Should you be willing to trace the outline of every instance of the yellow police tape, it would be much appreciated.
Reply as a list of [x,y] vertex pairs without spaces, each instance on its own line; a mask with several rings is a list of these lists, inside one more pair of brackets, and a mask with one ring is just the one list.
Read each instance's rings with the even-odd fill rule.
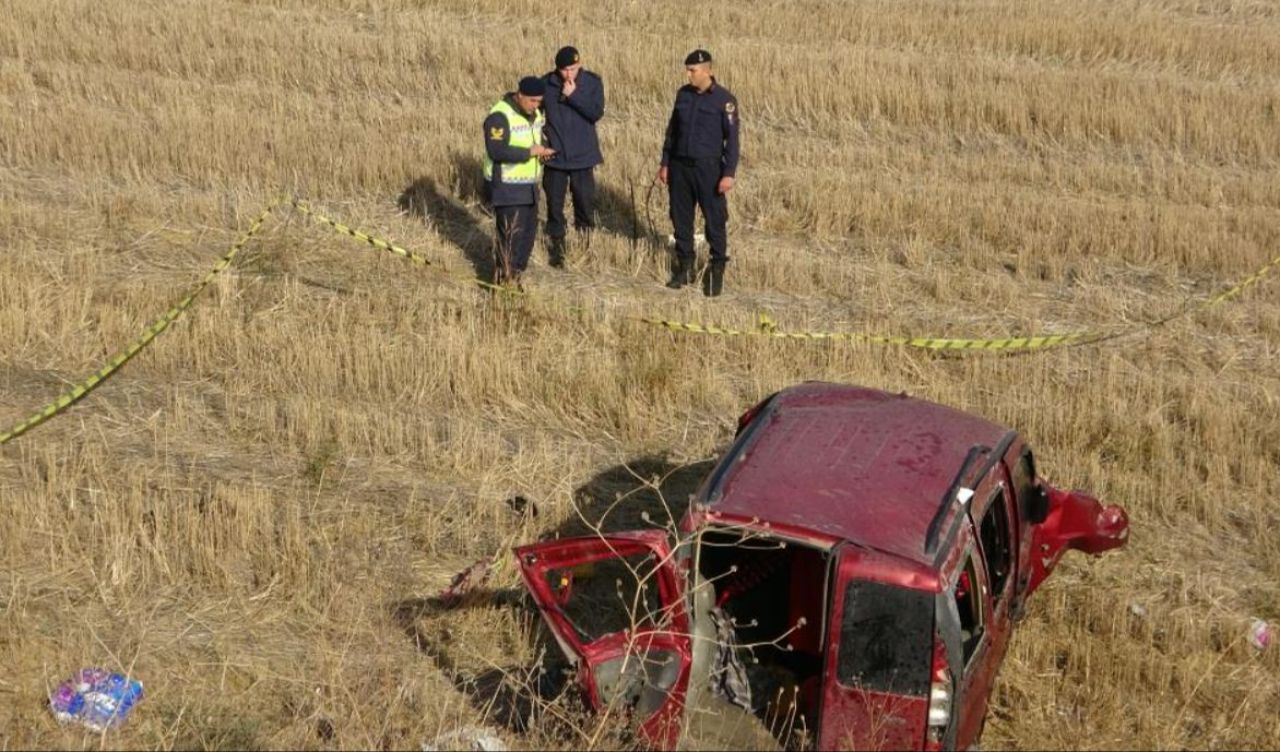
[[232,246],[205,275],[203,279],[185,296],[172,306],[124,350],[115,355],[98,371],[22,421],[0,434],[0,445],[7,443],[62,412],[92,392],[146,347],[184,312],[215,277],[227,268],[242,248],[258,231],[280,202],[273,202],[255,220],[250,227]]
[[1203,310],[1217,305],[1241,294],[1248,288],[1261,282],[1269,273],[1280,267],[1280,256],[1278,256],[1234,286],[1203,302],[1192,310]]
[[1119,333],[1097,332],[1082,332],[1035,336],[982,339],[915,337],[827,331],[787,331],[765,326],[752,330],[733,329],[712,324],[705,324],[640,317],[635,320],[674,331],[723,336],[757,336],[788,339],[848,341],[901,346],[934,350],[976,350],[1007,351],[1037,349],[1059,346],[1088,344],[1115,337]]
[[1113,331],[1079,332],[1019,337],[975,338],[914,337],[845,332],[779,330],[771,320],[763,317],[755,330],[736,329],[715,325],[641,317],[639,321],[673,331],[724,336],[757,336],[790,339],[850,341],[874,344],[894,345],[933,350],[971,350],[1004,351],[1034,350],[1055,347],[1093,344],[1155,328],[1178,318],[1202,311],[1238,296],[1248,288],[1262,281],[1267,275],[1280,266],[1280,255],[1240,282],[1214,296],[1162,320]]
[[[639,316],[624,317],[629,320],[678,332],[737,337],[765,337],[814,341],[823,340],[859,342],[884,345],[896,345],[921,349],[960,351],[966,350],[1009,351],[1039,350],[1048,348],[1092,344],[1144,331],[1231,299],[1258,282],[1280,264],[1279,255],[1241,282],[1211,298],[1160,321],[1142,324],[1120,330],[1066,333],[1018,337],[970,338],[916,337],[848,332],[779,330],[775,323],[763,316],[755,329],[737,329],[716,325]],[[342,233],[403,256],[410,256],[409,252],[364,233],[353,230],[342,223],[306,208],[298,207],[305,212]],[[523,291],[474,279],[472,282],[484,288],[515,295],[526,295]]]
[[[295,209],[340,233],[356,239],[373,247],[393,253],[423,266],[433,266],[428,259],[393,243],[370,235],[314,210],[305,202],[296,198],[291,204]],[[469,282],[485,289],[504,294],[521,296],[525,294],[523,290],[504,286],[473,278]]]
[[369,235],[336,220],[314,211],[307,203],[299,199],[294,199],[291,204],[295,209],[342,234],[350,236],[375,248],[387,251],[400,256],[420,265],[430,266],[431,262],[427,258],[387,241]]
[[[848,332],[780,330],[770,318],[761,313],[755,329],[736,329],[717,325],[634,316],[625,319],[673,331],[722,336],[756,336],[813,341],[824,340],[859,342],[937,350],[1021,351],[1090,344],[1151,329],[1174,319],[1213,307],[1239,295],[1280,267],[1279,255],[1240,282],[1212,297],[1160,321],[1109,332],[1079,332],[1021,337],[971,338],[912,337]],[[245,244],[256,234],[281,201],[277,200],[264,209],[249,228],[191,291],[171,307],[132,343],[91,376],[0,435],[1,446],[62,412],[92,392],[147,346],[188,308],[214,278],[228,267]],[[427,258],[395,244],[356,229],[316,211],[303,201],[295,199],[290,203],[295,209],[340,233],[423,266],[434,266]],[[524,291],[476,279],[467,280],[490,291],[523,296]]]

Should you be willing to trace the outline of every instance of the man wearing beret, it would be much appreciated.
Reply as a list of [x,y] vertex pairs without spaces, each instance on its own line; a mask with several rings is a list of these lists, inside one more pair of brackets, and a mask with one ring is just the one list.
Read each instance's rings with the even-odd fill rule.
[[600,76],[583,68],[578,51],[571,45],[558,50],[554,60],[555,70],[543,76],[547,91],[543,102],[549,146],[557,153],[544,164],[543,185],[547,200],[547,231],[551,266],[562,269],[564,264],[566,225],[564,210],[566,191],[572,194],[575,227],[580,233],[594,230],[593,206],[595,187],[593,169],[603,161],[595,125],[604,114],[604,87]]
[[545,119],[540,109],[545,93],[545,82],[540,78],[530,76],[521,79],[516,92],[509,92],[492,107],[483,124],[486,150],[483,166],[486,193],[494,208],[497,228],[494,279],[498,283],[514,282],[519,287],[521,274],[525,270],[536,237],[537,223],[537,189],[542,160],[554,156],[555,151],[542,144],[542,135]]
[[727,256],[727,193],[733,188],[739,159],[739,114],[735,97],[715,80],[712,70],[710,52],[695,49],[685,60],[685,70],[689,83],[678,90],[664,140],[658,180],[668,186],[670,209],[676,243],[676,257],[668,287],[678,289],[693,282],[696,266],[693,229],[695,204],[702,211],[711,255],[709,268],[703,279],[703,293],[712,297],[721,295]]

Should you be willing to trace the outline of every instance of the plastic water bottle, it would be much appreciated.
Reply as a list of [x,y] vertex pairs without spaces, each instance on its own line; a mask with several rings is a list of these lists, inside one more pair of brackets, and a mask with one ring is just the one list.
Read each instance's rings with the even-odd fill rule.
[[122,723],[134,706],[143,697],[143,686],[140,681],[132,680],[121,674],[109,672],[103,669],[90,668],[82,670],[70,679],[61,684],[50,697],[50,706],[56,717],[63,722],[75,721],[94,731],[101,731]]

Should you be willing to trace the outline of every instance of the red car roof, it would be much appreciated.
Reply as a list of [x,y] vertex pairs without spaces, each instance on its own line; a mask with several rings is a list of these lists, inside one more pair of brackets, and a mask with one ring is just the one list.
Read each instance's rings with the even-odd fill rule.
[[780,391],[736,446],[737,451],[724,459],[709,483],[707,500],[715,512],[787,525],[846,540],[925,564],[933,564],[934,556],[924,550],[929,528],[974,445],[994,447],[1009,430],[975,416],[925,400],[865,388],[812,382]]

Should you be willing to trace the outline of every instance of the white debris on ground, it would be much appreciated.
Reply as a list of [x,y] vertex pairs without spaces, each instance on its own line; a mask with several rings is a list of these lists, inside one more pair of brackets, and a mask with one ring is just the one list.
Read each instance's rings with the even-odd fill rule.
[[475,752],[507,752],[508,748],[501,738],[491,729],[469,726],[438,735],[433,741],[422,743],[421,748],[422,752],[442,752],[446,750],[469,750]]
[[480,560],[453,576],[449,585],[440,592],[438,597],[446,607],[451,608],[459,604],[464,596],[486,584],[491,574],[492,566],[490,560]]
[[1269,647],[1273,641],[1275,636],[1275,628],[1265,620],[1255,618],[1250,627],[1248,634],[1249,643],[1255,650],[1262,651]]

